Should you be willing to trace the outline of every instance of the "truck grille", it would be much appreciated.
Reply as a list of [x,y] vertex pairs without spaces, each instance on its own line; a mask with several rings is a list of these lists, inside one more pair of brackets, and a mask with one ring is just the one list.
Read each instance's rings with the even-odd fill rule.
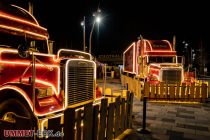
[[64,82],[68,85],[66,85],[66,89],[68,101],[68,106],[76,105],[77,104],[81,104],[87,101],[93,100],[94,98],[94,93],[95,89],[94,82],[94,69],[95,67],[94,62],[90,61],[78,60],[69,60],[71,61],[67,61],[66,68],[67,73],[66,82]]
[[163,70],[162,73],[162,81],[166,83],[167,84],[171,84],[180,83],[182,79],[182,73],[181,69],[166,69],[168,70]]

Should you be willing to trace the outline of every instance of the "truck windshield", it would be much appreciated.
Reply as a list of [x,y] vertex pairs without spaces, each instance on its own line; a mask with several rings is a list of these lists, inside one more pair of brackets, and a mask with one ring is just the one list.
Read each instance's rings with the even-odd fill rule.
[[10,48],[17,49],[19,45],[24,44],[22,43],[26,43],[29,48],[29,49],[42,53],[46,53],[48,52],[47,45],[47,41],[45,40],[36,40],[22,36],[17,36],[10,34],[0,32],[0,47],[3,48]]
[[147,62],[152,63],[173,63],[173,58],[175,57],[148,57],[149,61]]

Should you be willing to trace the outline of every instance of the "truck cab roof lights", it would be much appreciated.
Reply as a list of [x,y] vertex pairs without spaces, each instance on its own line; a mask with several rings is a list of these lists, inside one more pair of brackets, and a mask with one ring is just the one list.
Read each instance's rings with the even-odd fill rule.
[[147,47],[146,43],[148,43],[149,45],[150,51],[154,50],[153,49],[151,43],[148,41],[150,40],[145,40],[144,45],[145,43],[145,53],[147,50],[146,45]]
[[171,43],[167,40],[161,40],[168,43],[166,44],[169,44],[170,50],[173,51]]
[[[40,39],[38,40],[44,40],[48,39],[49,36],[46,28],[40,26],[36,19],[30,13],[24,9],[20,7],[13,5],[6,5],[8,6],[3,6],[1,7],[0,16],[0,27],[1,31],[11,34],[17,35],[19,36],[23,36],[28,33],[28,37]],[[11,32],[12,31],[14,32]]]
[[31,16],[38,26],[39,26],[39,23],[38,22],[32,14],[28,11],[16,5],[12,5],[12,6],[17,8],[23,11]]
[[137,48],[138,47],[141,41],[143,41],[144,45],[144,52],[175,52],[177,51],[173,51],[171,43],[167,40],[160,40],[161,43],[161,41],[166,43],[168,47],[168,49],[153,49],[151,41],[152,43],[154,41],[155,43],[155,40],[151,40],[143,39],[143,40],[139,40],[137,44],[138,44]]

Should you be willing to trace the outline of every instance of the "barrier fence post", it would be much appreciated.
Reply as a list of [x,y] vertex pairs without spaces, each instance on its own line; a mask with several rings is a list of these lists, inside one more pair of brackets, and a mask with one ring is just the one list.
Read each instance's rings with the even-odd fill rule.
[[148,129],[146,129],[146,106],[147,98],[145,95],[143,98],[143,121],[142,128],[137,129],[138,132],[144,134],[148,134],[152,132]]

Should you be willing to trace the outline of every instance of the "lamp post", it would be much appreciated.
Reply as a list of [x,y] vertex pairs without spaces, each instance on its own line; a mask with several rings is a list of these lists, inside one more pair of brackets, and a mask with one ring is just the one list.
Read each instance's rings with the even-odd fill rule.
[[33,0],[29,0],[28,4],[29,6],[29,13],[33,15]]
[[91,45],[92,35],[95,24],[95,19],[90,33],[89,42],[89,52],[91,55]]
[[81,26],[83,26],[83,50],[85,53],[86,49],[86,43],[85,39],[86,41],[85,34],[85,15],[84,18],[82,22],[81,21]]
[[100,23],[101,19],[99,15],[100,11],[101,13],[100,9],[98,9],[96,14],[93,14],[94,18],[95,17],[92,28],[90,33],[89,40],[89,52],[91,55],[92,43],[92,36],[95,25],[95,23]]

